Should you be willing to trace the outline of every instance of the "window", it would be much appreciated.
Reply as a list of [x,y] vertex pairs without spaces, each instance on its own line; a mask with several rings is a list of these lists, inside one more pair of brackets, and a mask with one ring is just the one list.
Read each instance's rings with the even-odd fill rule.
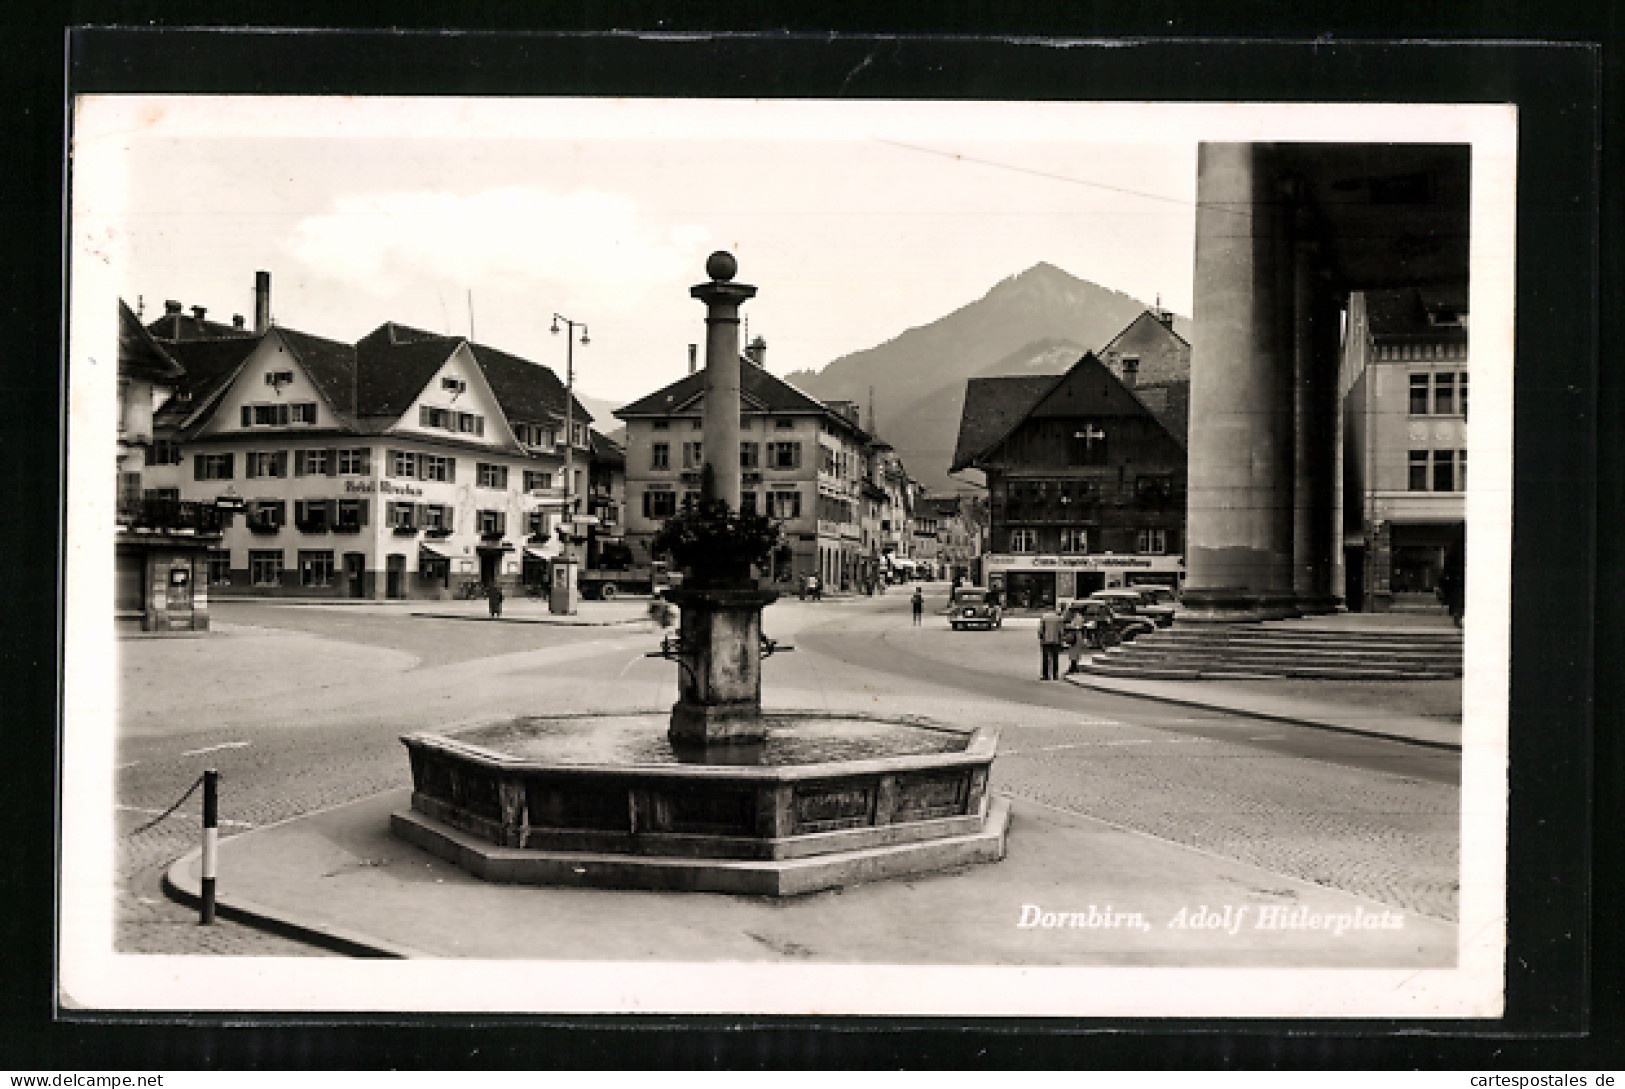
[[500,537],[505,533],[506,512],[490,510],[479,510],[477,514],[477,523],[478,531],[482,537]]
[[454,459],[444,456],[420,454],[419,478],[426,481],[448,482],[454,480]]
[[246,505],[246,519],[249,530],[258,533],[277,533],[285,521],[285,500],[257,500]]
[[273,426],[284,426],[290,423],[290,406],[285,403],[277,404],[245,405],[242,409],[242,425],[246,427]]
[[508,467],[504,465],[499,465],[487,463],[477,463],[477,485],[485,488],[506,489],[508,481]]
[[587,445],[587,426],[583,423],[576,422],[572,421],[572,428],[574,439],[573,445],[579,448],[585,448]]
[[1428,452],[1424,450],[1413,450],[1409,452],[1408,485],[1408,491],[1428,491]]
[[801,443],[789,441],[767,443],[769,466],[774,469],[799,469],[801,464]]
[[1461,372],[1459,376],[1458,389],[1460,415],[1465,418],[1468,414],[1468,372]]
[[527,532],[534,538],[546,538],[550,532],[550,514],[544,510],[539,509],[530,511],[527,515]]
[[249,478],[263,477],[270,478],[281,478],[287,476],[287,451],[250,451],[245,454],[245,476]]
[[776,418],[774,421],[774,427],[778,430],[790,430],[794,428],[794,420],[787,418]]
[[1463,492],[1467,491],[1467,449],[1457,450],[1457,477],[1456,482],[1457,490]]
[[283,553],[279,550],[273,551],[251,550],[249,554],[249,562],[250,580],[254,586],[280,586],[283,569]]
[[453,527],[453,510],[450,506],[429,504],[421,507],[419,524],[432,535],[444,536],[449,535]]
[[389,454],[391,476],[401,478],[415,478],[417,470],[417,457],[414,453],[405,451],[391,450]]
[[341,532],[356,532],[363,526],[367,524],[368,502],[364,500],[346,499],[337,501],[335,530]]
[[1429,405],[1429,375],[1424,373],[1418,374],[1412,373],[1410,377],[1409,400],[1409,414],[1414,415],[1424,415],[1428,413]]
[[658,431],[669,431],[669,420],[654,420],[651,425],[653,430]]
[[797,491],[776,491],[768,493],[768,516],[780,520],[793,520],[801,517],[801,493]]
[[313,402],[298,402],[290,405],[292,423],[298,424],[315,425],[317,421],[317,405]]
[[454,416],[448,409],[425,405],[420,405],[420,425],[424,427],[430,427],[449,430],[454,428]]
[[334,584],[334,552],[325,551],[300,551],[298,555],[299,559],[300,585],[304,587],[328,587]]
[[366,448],[350,448],[336,451],[337,465],[337,472],[341,475],[370,475],[370,451]]
[[691,430],[695,431],[699,431],[703,429],[703,419],[699,418],[694,418],[690,420]]
[[230,552],[226,549],[211,549],[208,553],[208,580],[211,585],[227,585],[231,582],[230,567]]
[[1088,529],[1084,527],[1063,527],[1060,531],[1060,550],[1064,553],[1088,553],[1089,549],[1088,540]]
[[326,533],[331,525],[331,508],[328,500],[295,500],[295,525],[304,533]]
[[1433,455],[1433,491],[1440,492],[1450,492],[1456,490],[1454,484],[1454,450],[1434,450]]
[[199,480],[221,479],[230,480],[234,475],[233,465],[234,455],[230,453],[222,454],[198,454],[193,456],[194,472],[194,479]]
[[757,470],[760,465],[760,447],[758,443],[752,442],[740,442],[740,466],[742,470]]
[[[461,433],[472,434],[478,437],[483,437],[484,431],[484,420],[482,415],[459,412],[456,419],[456,430]],[[445,426],[450,427],[450,422]]]
[[148,465],[179,465],[181,458],[180,446],[172,440],[162,439],[155,439],[148,458]]
[[682,465],[684,469],[697,469],[703,464],[703,444],[699,442],[684,442],[682,446]]
[[1010,530],[1010,553],[1031,553],[1036,551],[1036,531],[1030,528],[1019,528]]
[[758,494],[754,492],[742,492],[740,499],[740,513],[748,513],[753,514],[757,512],[758,508]]
[[676,512],[676,496],[674,491],[644,491],[643,496],[643,511],[644,517],[652,519],[663,519],[672,517]]
[[1125,383],[1131,383],[1136,379],[1140,361],[1139,356],[1125,355],[1121,359],[1122,376]]
[[389,507],[389,523],[396,532],[403,532],[416,531],[416,509],[413,503],[407,502],[390,502]]
[[265,373],[265,383],[274,387],[279,387],[291,384],[294,376],[292,370],[282,370]]
[[1138,531],[1137,538],[1136,551],[1142,554],[1162,555],[1167,553],[1167,530],[1160,528],[1145,528]]
[[466,390],[466,381],[460,379],[454,376],[444,376],[442,380],[441,388],[456,394],[460,394]]
[[669,470],[670,466],[669,449],[669,443],[659,442],[651,445],[651,470]]
[[553,487],[553,473],[531,470],[525,470],[523,475],[524,491],[529,492],[541,492],[550,491]]
[[321,449],[315,450],[295,450],[294,455],[294,476],[317,475],[333,475],[335,470],[336,451]]
[[1434,414],[1439,415],[1455,415],[1455,394],[1456,376],[1454,372],[1441,372],[1434,375]]

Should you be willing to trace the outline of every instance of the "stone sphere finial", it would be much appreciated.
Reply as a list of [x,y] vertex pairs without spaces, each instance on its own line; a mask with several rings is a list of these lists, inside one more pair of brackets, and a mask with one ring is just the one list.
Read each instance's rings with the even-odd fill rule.
[[710,255],[706,263],[706,272],[713,280],[722,282],[731,281],[736,274],[738,269],[737,260],[730,252],[718,250]]

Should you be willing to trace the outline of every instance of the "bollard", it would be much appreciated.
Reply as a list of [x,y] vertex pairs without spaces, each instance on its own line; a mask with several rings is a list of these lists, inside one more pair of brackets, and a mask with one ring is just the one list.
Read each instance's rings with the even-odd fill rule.
[[201,875],[201,925],[211,925],[215,920],[216,878],[218,835],[218,770],[208,768],[204,773],[202,864]]

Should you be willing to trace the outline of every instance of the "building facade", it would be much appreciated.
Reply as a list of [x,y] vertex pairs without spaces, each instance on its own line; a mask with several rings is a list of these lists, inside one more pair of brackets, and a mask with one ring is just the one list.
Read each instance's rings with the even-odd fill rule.
[[[768,576],[789,583],[815,574],[831,588],[856,586],[864,557],[863,492],[869,435],[859,426],[856,406],[827,406],[766,371],[759,361],[760,352],[747,352],[741,366],[741,505],[780,520],[789,550],[784,562],[776,559]],[[703,375],[693,370],[686,376],[615,411],[627,425],[625,449],[626,539],[637,563],[651,563],[649,543],[665,519],[673,515],[687,497],[698,497],[702,460]]]
[[[161,497],[213,505],[227,512],[221,539],[207,554],[207,585],[217,594],[374,598],[447,598],[491,582],[517,591],[525,574],[541,578],[561,547],[554,531],[564,511],[565,391],[550,369],[485,346],[388,322],[353,346],[274,325],[259,334],[181,337],[164,345],[188,372],[188,379],[157,413],[156,463],[147,483]],[[575,497],[586,497],[591,460],[590,417],[577,402],[574,408]]]
[[1090,352],[1063,375],[972,379],[968,385],[952,472],[972,467],[985,473],[991,509],[990,541],[983,565],[984,584],[1001,590],[1008,605],[1019,608],[1040,608],[1108,586],[1139,582],[1181,583],[1186,477],[1185,451],[1181,442]]
[[1355,293],[1350,298],[1341,378],[1343,435],[1343,569],[1346,604],[1354,611],[1444,611],[1440,590],[1447,571],[1463,562],[1467,474],[1469,381],[1467,315],[1460,299],[1413,290]]

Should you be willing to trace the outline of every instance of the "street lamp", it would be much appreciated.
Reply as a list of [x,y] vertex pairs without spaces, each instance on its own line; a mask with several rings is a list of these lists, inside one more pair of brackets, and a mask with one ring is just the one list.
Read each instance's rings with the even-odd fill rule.
[[580,344],[586,345],[590,343],[586,324],[574,321],[555,312],[552,317],[551,334],[559,334],[561,322],[569,330],[566,341],[567,359],[565,421],[564,515],[568,526],[563,544],[562,587],[560,578],[555,578],[553,591],[550,597],[550,612],[572,614],[575,610],[577,585],[575,579],[573,545],[576,500],[573,494],[574,457],[573,398],[573,350],[575,330],[580,326]]

